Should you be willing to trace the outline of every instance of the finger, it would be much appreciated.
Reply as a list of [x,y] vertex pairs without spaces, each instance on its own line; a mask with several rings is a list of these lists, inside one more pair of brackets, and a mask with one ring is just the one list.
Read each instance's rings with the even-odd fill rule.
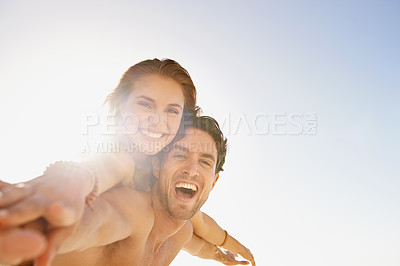
[[30,184],[24,183],[18,183],[18,184],[6,186],[0,193],[0,207],[3,207],[9,205],[27,197],[33,194],[33,188]]
[[0,210],[0,224],[4,226],[17,226],[35,220],[43,214],[44,210],[44,201],[34,195],[33,197],[22,201],[6,209]]
[[0,190],[7,186],[11,185],[11,184],[0,180]]
[[78,208],[73,208],[71,205],[61,201],[58,201],[51,204],[50,205],[45,211],[44,216],[48,222],[54,226],[63,226],[61,227],[69,226],[77,222],[81,216],[82,216],[84,207],[80,208],[80,210],[76,209]]
[[233,259],[231,260],[230,260],[225,264],[230,265],[246,265],[251,264],[247,261],[240,261]]
[[61,246],[65,241],[68,237],[72,235],[74,230],[74,226],[68,226],[70,227],[65,227],[53,229],[49,234],[48,237],[48,244],[47,248],[43,254],[39,257],[38,258],[35,264],[35,266],[45,266],[50,265]]
[[238,253],[244,258],[252,262],[253,264],[254,260],[254,257],[250,250],[248,248],[244,247],[245,248]]
[[31,230],[15,228],[10,230],[0,232],[0,263],[5,264],[17,264],[24,260],[32,259],[40,255],[45,249],[47,245],[47,241],[43,235],[37,232]]

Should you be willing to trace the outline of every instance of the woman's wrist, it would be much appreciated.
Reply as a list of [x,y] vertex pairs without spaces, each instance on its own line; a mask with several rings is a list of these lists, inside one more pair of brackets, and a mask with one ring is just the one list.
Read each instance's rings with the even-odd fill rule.
[[87,166],[83,164],[75,162],[69,161],[57,161],[47,167],[43,175],[48,175],[65,176],[68,178],[72,178],[76,179],[77,185],[82,189],[85,196],[85,207],[90,205],[95,200],[98,195],[99,187],[99,181],[97,177],[91,169]]

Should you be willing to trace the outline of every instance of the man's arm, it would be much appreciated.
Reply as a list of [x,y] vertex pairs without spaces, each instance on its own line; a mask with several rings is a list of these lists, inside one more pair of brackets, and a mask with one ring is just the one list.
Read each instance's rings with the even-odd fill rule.
[[222,263],[226,265],[246,265],[250,263],[247,261],[238,261],[233,254],[228,251],[224,251],[220,249],[216,246],[193,234],[191,239],[184,245],[183,249],[188,252],[192,255],[205,259],[211,259]]
[[210,243],[215,245],[220,246],[234,254],[240,254],[244,258],[250,261],[254,266],[255,264],[254,257],[249,249],[248,249],[224,230],[209,216],[203,212],[199,211],[190,220],[193,226],[193,231],[196,235]]

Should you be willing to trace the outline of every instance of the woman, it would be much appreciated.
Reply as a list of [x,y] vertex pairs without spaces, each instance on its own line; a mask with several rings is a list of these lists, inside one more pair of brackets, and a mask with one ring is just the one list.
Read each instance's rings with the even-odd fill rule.
[[[1,208],[6,207],[8,213],[0,216],[0,222],[10,226],[19,225],[33,220],[42,216],[53,226],[68,226],[74,224],[82,215],[85,204],[90,205],[97,195],[115,186],[129,186],[138,190],[149,190],[151,185],[151,157],[169,144],[190,117],[197,115],[199,109],[196,105],[196,89],[187,71],[176,62],[169,59],[160,60],[155,59],[143,61],[129,68],[122,76],[118,85],[106,100],[110,107],[111,113],[118,119],[118,134],[110,140],[118,143],[118,147],[124,147],[122,152],[105,153],[92,156],[81,163],[65,162],[58,162],[48,167],[43,175],[26,183],[3,189],[0,204]],[[249,250],[242,245],[223,230],[206,214],[200,212],[191,219],[196,234],[200,237],[217,246],[222,246],[235,254],[239,254],[254,263],[254,259]]]

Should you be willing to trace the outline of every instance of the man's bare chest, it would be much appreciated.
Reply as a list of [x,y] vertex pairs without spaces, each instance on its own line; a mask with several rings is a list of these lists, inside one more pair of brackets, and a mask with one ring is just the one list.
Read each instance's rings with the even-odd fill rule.
[[166,240],[159,248],[155,250],[154,244],[146,241],[141,242],[136,240],[128,239],[127,240],[119,241],[103,248],[102,255],[97,265],[128,265],[132,266],[141,265],[158,266],[169,265],[179,252],[181,248],[176,246],[170,239]]

